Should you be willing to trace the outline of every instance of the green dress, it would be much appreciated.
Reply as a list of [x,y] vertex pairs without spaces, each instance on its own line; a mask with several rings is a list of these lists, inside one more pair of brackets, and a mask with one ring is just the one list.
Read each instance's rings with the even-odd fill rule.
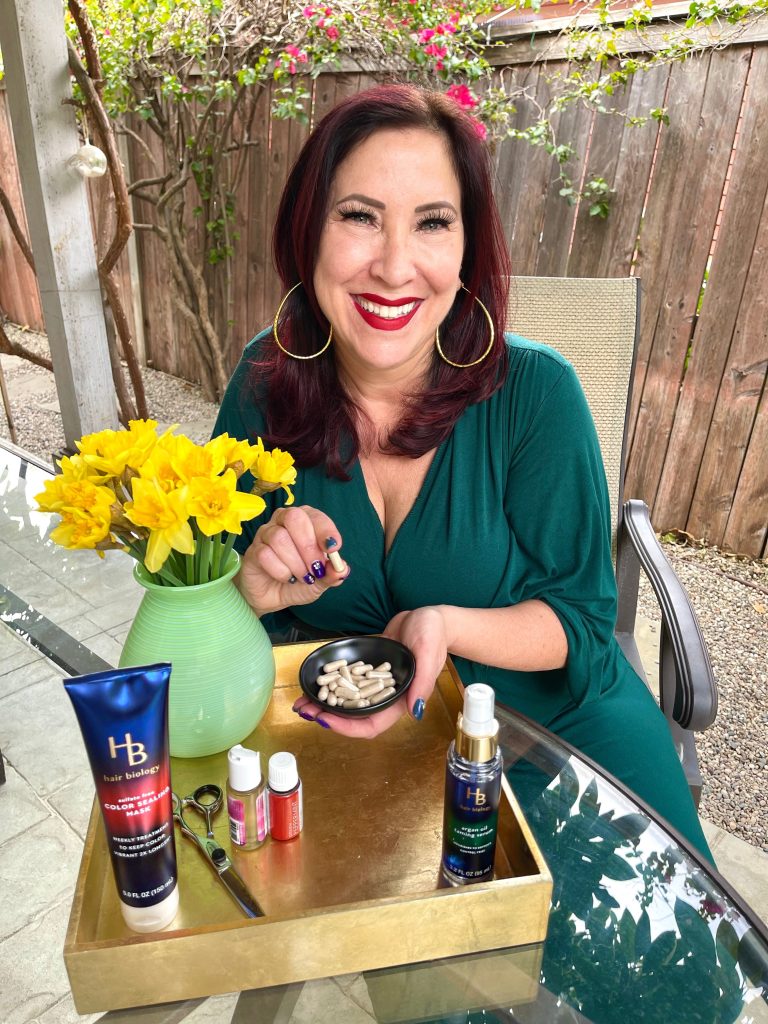
[[[344,557],[352,567],[350,578],[314,603],[292,609],[293,615],[323,635],[381,632],[398,611],[439,603],[470,607],[505,607],[533,598],[546,602],[559,617],[568,639],[568,661],[563,669],[533,672],[514,671],[454,658],[463,682],[484,681],[494,686],[498,700],[533,718],[593,758],[628,785],[705,852],[707,847],[667,726],[652,696],[624,657],[613,635],[616,613],[616,587],[611,554],[609,501],[597,435],[583,392],[571,364],[550,348],[509,335],[509,371],[505,383],[490,399],[469,407],[437,450],[420,492],[387,552],[381,523],[369,498],[359,462],[354,462],[349,482],[328,478],[322,466],[300,469],[294,490],[296,503],[317,507],[330,516],[340,530]],[[229,385],[213,432],[253,440],[264,433],[263,411],[256,404],[249,372],[262,335],[249,343]],[[237,546],[244,551],[257,528],[283,500],[275,494],[264,516],[245,527]],[[279,625],[279,616],[266,623],[269,629]],[[240,485],[252,486],[247,474]]]

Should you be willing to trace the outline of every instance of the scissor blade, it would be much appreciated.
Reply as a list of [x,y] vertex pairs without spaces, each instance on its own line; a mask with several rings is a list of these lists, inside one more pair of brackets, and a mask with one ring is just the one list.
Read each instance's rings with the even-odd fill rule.
[[261,917],[265,915],[263,910],[248,890],[243,880],[234,867],[230,864],[219,873],[220,878],[243,911],[250,917]]

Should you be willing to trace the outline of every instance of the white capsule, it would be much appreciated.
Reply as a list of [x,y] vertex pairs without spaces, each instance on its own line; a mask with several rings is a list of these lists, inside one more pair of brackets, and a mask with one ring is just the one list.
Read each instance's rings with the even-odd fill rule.
[[340,674],[337,672],[333,673],[329,673],[318,675],[317,681],[318,685],[326,685],[332,682],[341,678]]
[[340,573],[344,572],[346,568],[346,564],[338,552],[334,551],[328,552],[328,559],[336,572]]
[[374,671],[381,672],[387,671],[387,672],[391,670],[391,664],[386,661],[375,667]]
[[365,664],[360,662],[356,665],[350,666],[350,672],[353,677],[365,675],[368,672],[373,670],[373,666],[369,664]]
[[356,699],[360,697],[360,690],[356,687],[346,687],[338,686],[335,692],[337,699]]
[[390,680],[393,678],[391,672],[387,671],[368,671],[366,674],[366,678],[371,680],[378,679]]
[[334,692],[332,692],[327,695],[326,702],[328,705],[333,707],[338,705],[339,702]]
[[385,680],[378,679],[371,682],[371,683],[360,688],[360,697],[367,698],[378,693],[387,688]]
[[370,702],[372,705],[380,703],[395,693],[395,687],[389,687],[374,695],[370,698]]
[[344,709],[351,708],[361,708],[369,706],[369,702],[363,699],[359,698],[357,699],[349,700],[345,700],[344,705]]
[[334,672],[347,665],[347,659],[341,659],[324,665],[324,672]]
[[348,665],[349,670],[353,673],[364,665],[364,663],[361,659],[357,661]]
[[320,701],[326,701],[329,695],[329,688],[326,686],[322,686],[318,691],[317,696]]
[[353,683],[353,678],[350,672],[348,667],[345,665],[340,668],[340,672],[341,678],[351,684]]

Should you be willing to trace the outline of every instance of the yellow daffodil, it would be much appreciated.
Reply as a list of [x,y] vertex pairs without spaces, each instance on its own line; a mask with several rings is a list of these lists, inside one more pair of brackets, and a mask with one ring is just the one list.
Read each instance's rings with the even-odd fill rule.
[[255,451],[255,457],[250,468],[255,480],[254,492],[263,494],[271,492],[281,487],[287,494],[286,505],[291,505],[295,499],[289,485],[295,484],[297,473],[294,464],[294,459],[289,453],[277,448],[266,451],[260,438],[253,447]]
[[125,503],[125,516],[137,526],[148,528],[150,532],[146,551],[145,564],[149,572],[155,573],[161,569],[172,549],[188,555],[194,554],[195,544],[186,509],[186,487],[166,493],[157,481],[138,478],[133,480],[133,500]]
[[100,542],[106,539],[109,535],[109,518],[90,515],[78,509],[73,508],[61,511],[61,523],[51,532],[51,538],[57,543],[69,549],[93,549]]
[[193,478],[189,485],[188,512],[194,517],[201,532],[208,536],[213,536],[223,531],[240,534],[242,530],[241,522],[250,520],[263,512],[265,508],[265,502],[260,496],[239,492],[236,487],[237,475],[231,470],[227,470],[222,476],[209,479],[202,477]]
[[41,511],[52,512],[76,510],[102,518],[110,519],[110,508],[115,501],[115,494],[109,486],[101,486],[87,479],[72,479],[63,475],[58,475],[46,482],[44,491],[37,495],[36,500]]
[[226,432],[212,439],[206,446],[209,450],[223,455],[225,464],[228,469],[233,469],[238,478],[251,467],[258,450],[246,440],[239,440],[230,437]]
[[148,458],[139,469],[139,476],[144,479],[157,481],[166,493],[177,488],[182,484],[182,480],[174,468],[172,456],[176,446],[168,443],[179,439],[168,437],[161,440]]
[[219,475],[225,468],[225,457],[223,452],[209,445],[201,446],[195,444],[182,435],[174,439],[176,443],[174,452],[171,457],[173,468],[180,478],[186,483],[196,477],[212,478]]
[[128,430],[104,430],[84,437],[78,444],[82,457],[92,468],[115,477],[120,476],[127,467],[136,470],[140,468],[149,456],[157,443],[157,420],[130,420]]

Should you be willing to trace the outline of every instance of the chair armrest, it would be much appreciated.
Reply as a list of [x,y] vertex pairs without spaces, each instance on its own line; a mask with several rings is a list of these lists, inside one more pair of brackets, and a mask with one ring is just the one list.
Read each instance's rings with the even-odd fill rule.
[[659,544],[651,523],[648,508],[644,501],[632,499],[624,503],[622,524],[617,541],[617,576],[621,590],[621,578],[638,575],[637,562],[644,570],[658,601],[662,615],[662,633],[660,659],[660,688],[662,709],[685,729],[700,731],[710,726],[715,720],[718,704],[717,688],[707,648],[696,616],[687,594]]

